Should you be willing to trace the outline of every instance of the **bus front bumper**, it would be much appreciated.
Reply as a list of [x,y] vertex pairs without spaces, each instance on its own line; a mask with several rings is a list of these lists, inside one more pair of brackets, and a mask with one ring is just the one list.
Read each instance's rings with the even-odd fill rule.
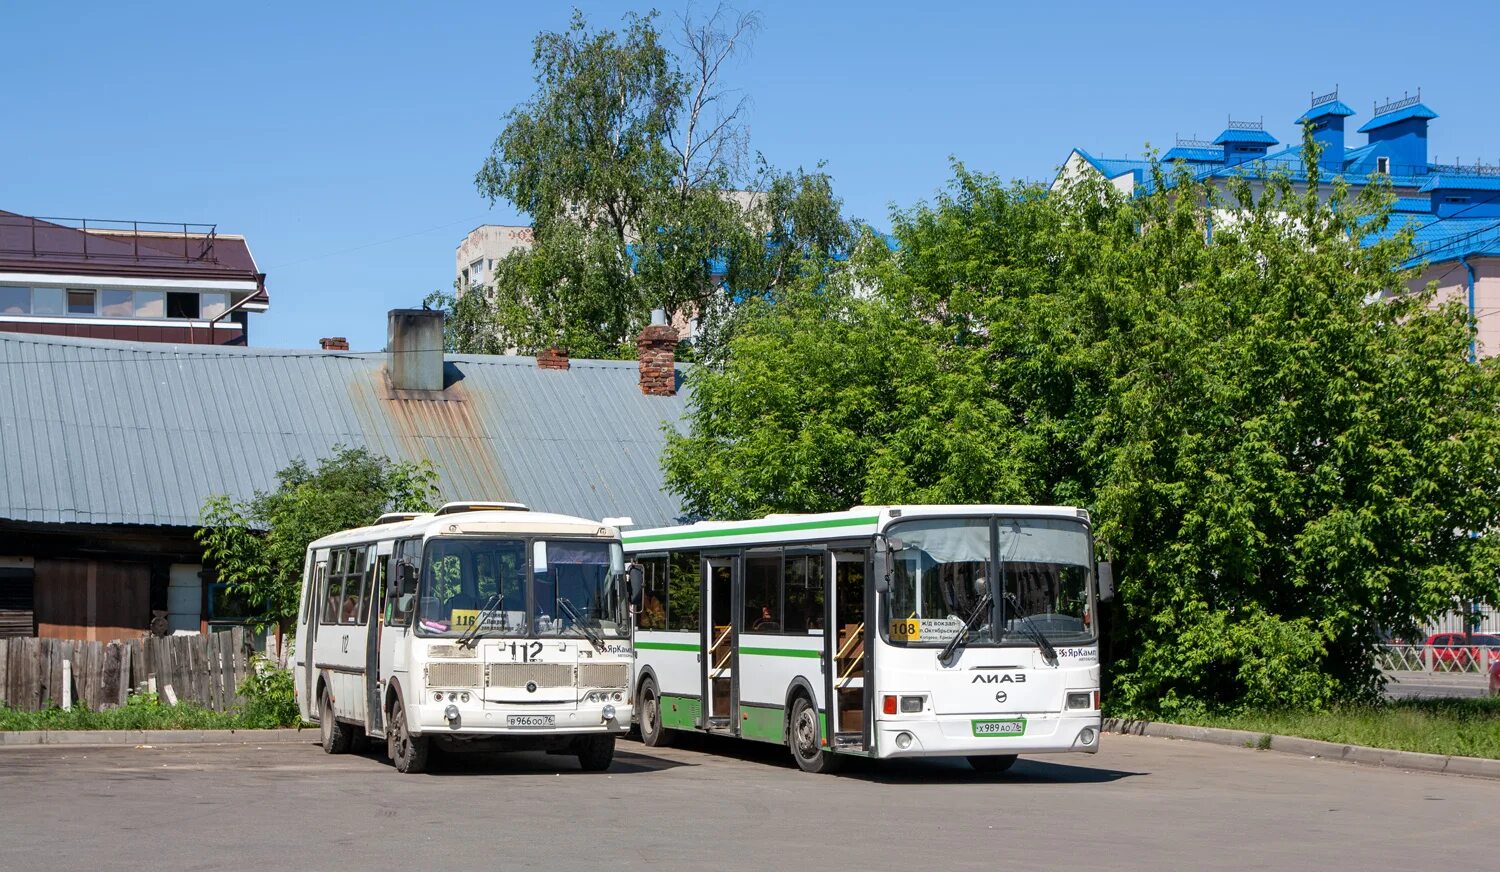
[[[603,705],[590,705],[549,707],[541,706],[498,709],[478,703],[456,705],[458,717],[450,720],[448,709],[452,703],[424,702],[413,710],[413,732],[420,735],[435,736],[447,735],[482,736],[558,735],[595,734],[622,735],[628,731],[633,715],[633,706],[628,703],[613,703],[614,717],[606,720]],[[553,720],[548,724],[532,719],[549,717]]]
[[1098,753],[1102,734],[1100,713],[1092,712],[1073,715],[1045,713],[947,715],[876,720],[875,728],[877,756],[881,758],[1026,754],[1071,752]]

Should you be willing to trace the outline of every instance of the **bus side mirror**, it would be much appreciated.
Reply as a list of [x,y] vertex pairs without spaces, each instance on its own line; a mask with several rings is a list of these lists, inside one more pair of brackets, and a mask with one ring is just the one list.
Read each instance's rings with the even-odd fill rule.
[[416,566],[409,562],[403,561],[397,564],[397,583],[389,588],[389,595],[391,599],[398,599],[403,596],[414,595],[417,587],[418,577]]
[[639,564],[631,563],[623,576],[623,581],[626,586],[630,605],[638,611],[642,607],[644,592],[644,573],[642,568]]
[[1112,569],[1112,564],[1108,561],[1102,561],[1097,565],[1098,597],[1100,602],[1111,602],[1115,597],[1115,590]]

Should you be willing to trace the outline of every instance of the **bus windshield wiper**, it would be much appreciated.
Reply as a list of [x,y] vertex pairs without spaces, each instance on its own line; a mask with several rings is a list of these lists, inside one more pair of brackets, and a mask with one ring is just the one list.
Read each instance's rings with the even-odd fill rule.
[[498,592],[493,594],[476,616],[475,622],[458,640],[457,645],[472,647],[476,642],[481,629],[487,622],[488,617],[496,608],[503,608],[503,599]]
[[1054,647],[1021,606],[1013,594],[1005,592],[1003,596],[1009,608],[1013,609],[1013,614],[1019,619],[1028,636],[1037,644],[1045,660],[1050,666],[1057,667],[1059,663],[1057,652]]
[[981,598],[972,612],[964,621],[959,631],[938,654],[938,661],[946,666],[960,644],[967,636],[971,629],[990,607],[991,603],[991,597],[987,592]]
[[585,621],[568,599],[559,596],[557,603],[563,609],[576,627],[585,635],[598,652],[604,653],[606,649],[602,636],[598,635]]

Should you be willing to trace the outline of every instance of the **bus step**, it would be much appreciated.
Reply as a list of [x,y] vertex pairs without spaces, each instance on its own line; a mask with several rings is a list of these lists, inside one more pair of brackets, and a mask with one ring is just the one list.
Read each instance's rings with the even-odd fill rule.
[[839,733],[834,735],[833,742],[835,748],[856,747],[862,747],[863,743],[863,736],[859,733]]

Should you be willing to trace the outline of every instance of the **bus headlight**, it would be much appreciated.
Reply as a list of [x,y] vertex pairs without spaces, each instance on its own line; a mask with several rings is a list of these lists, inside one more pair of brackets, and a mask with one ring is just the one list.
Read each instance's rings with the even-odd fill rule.
[[457,725],[460,715],[459,708],[455,705],[449,704],[445,710],[445,717],[451,725]]
[[1088,746],[1093,745],[1097,737],[1096,731],[1091,727],[1085,727],[1079,734],[1079,740],[1083,745]]
[[912,713],[921,712],[924,707],[924,699],[920,696],[900,696],[900,711],[903,713]]
[[1092,698],[1092,692],[1068,692],[1066,698],[1066,706],[1067,710],[1087,709],[1091,708]]
[[895,738],[895,743],[898,749],[905,750],[909,748],[913,741],[913,737],[911,733],[903,731],[897,734]]
[[605,720],[614,720],[616,716],[616,710],[614,706],[609,704],[605,704],[601,712],[602,716]]

